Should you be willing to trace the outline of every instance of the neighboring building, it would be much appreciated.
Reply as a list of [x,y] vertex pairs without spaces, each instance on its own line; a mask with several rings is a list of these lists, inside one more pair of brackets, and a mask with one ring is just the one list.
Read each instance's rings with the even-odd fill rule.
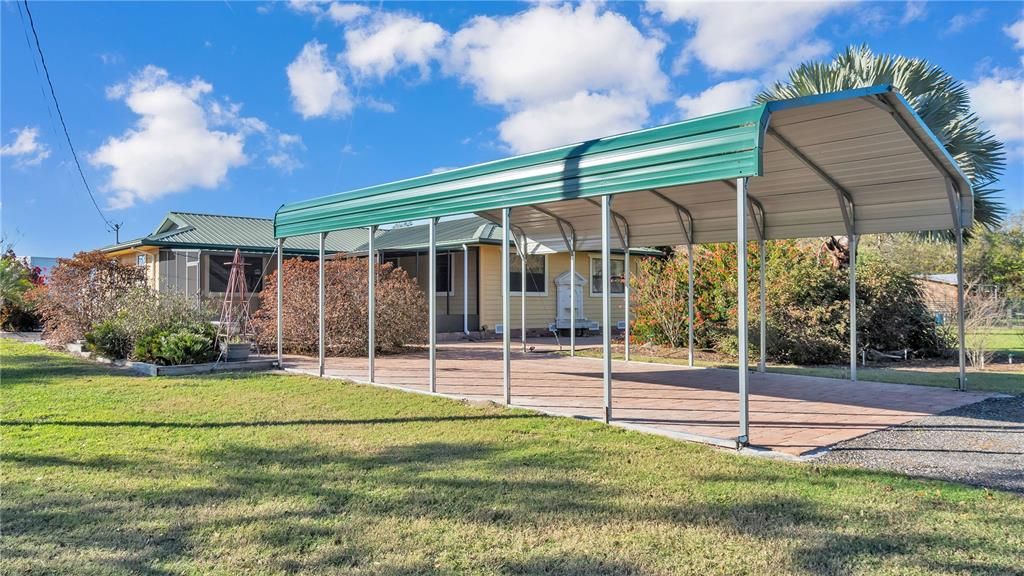
[[[163,291],[175,291],[202,298],[222,298],[234,249],[239,247],[246,259],[247,286],[258,292],[264,275],[274,269],[273,221],[269,219],[171,212],[151,235],[101,249],[124,262],[145,266],[151,287]],[[437,326],[439,332],[479,331],[492,332],[501,322],[500,252],[501,227],[476,216],[439,222],[437,226]],[[562,306],[567,312],[569,253],[556,253],[528,241],[526,306],[528,330],[545,333],[557,317],[558,291],[562,290]],[[378,231],[374,244],[381,262],[389,262],[406,270],[426,293],[428,273],[428,226],[424,224]],[[600,254],[595,252],[577,252],[577,317],[600,320]],[[332,231],[327,238],[327,253],[366,257],[366,230]],[[612,255],[613,323],[623,320],[623,255],[621,250]],[[512,330],[520,329],[521,260],[514,250],[511,265]],[[285,257],[315,258],[319,252],[316,235],[286,239]],[[640,256],[662,254],[656,250],[636,249],[630,266],[635,273]]]
[[957,308],[957,274],[941,274],[921,275],[916,277],[926,306],[929,312],[933,314],[939,324],[955,321]]
[[44,279],[49,276],[52,270],[57,264],[57,258],[49,257],[28,256],[25,260],[27,265],[31,268],[40,268],[40,274]]

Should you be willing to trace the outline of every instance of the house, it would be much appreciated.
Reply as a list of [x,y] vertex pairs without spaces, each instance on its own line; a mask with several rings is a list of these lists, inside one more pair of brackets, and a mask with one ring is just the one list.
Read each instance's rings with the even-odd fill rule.
[[[160,291],[176,291],[202,299],[222,298],[234,249],[239,248],[246,261],[247,286],[252,290],[261,290],[263,277],[275,267],[273,224],[271,219],[171,212],[150,235],[101,249],[124,262],[146,267],[149,284]],[[438,222],[436,234],[437,266],[436,304],[438,332],[493,332],[501,322],[501,227],[477,216]],[[568,291],[569,253],[553,251],[526,240],[526,303],[528,332],[546,333],[556,318],[559,284]],[[428,224],[379,229],[373,244],[380,261],[404,269],[427,292],[428,264]],[[578,319],[600,319],[600,253],[579,251],[576,255]],[[367,231],[358,229],[328,234],[325,249],[329,255],[367,256]],[[613,321],[624,320],[624,254],[620,250],[612,256]],[[284,257],[317,258],[318,238],[314,235],[286,239]],[[511,329],[518,332],[521,301],[521,257],[513,255],[511,266],[512,309],[517,311]],[[656,249],[633,249],[630,255],[641,256],[661,255]],[[631,258],[631,270],[635,273],[639,257]]]
[[[202,300],[223,298],[230,270],[230,262],[236,248],[240,250],[246,262],[245,271],[248,289],[258,291],[262,288],[262,277],[274,267],[276,243],[273,237],[273,221],[269,219],[180,212],[169,212],[153,232],[145,236],[103,248],[103,252],[126,264],[134,264],[145,269],[148,283],[154,289],[167,292],[177,292]],[[286,242],[285,257],[315,258],[318,254],[318,242],[316,236],[293,238]],[[328,253],[349,252],[366,240],[356,231],[330,235],[327,247]]]

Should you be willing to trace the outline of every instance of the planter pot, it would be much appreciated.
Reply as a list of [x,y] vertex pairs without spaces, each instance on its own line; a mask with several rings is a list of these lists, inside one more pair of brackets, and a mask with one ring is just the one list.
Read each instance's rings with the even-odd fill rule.
[[249,358],[251,346],[249,343],[230,343],[221,345],[225,360],[230,362],[235,361],[244,361]]

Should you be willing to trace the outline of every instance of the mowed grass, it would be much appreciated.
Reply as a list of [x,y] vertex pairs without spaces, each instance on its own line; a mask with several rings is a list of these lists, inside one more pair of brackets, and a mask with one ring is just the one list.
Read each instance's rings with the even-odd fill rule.
[[0,574],[279,574],[299,572],[357,574],[1019,574],[1024,562],[1024,499],[1016,495],[887,474],[754,458],[587,422],[495,407],[477,407],[416,394],[299,376],[249,375],[157,379],[131,376],[34,346],[2,340],[2,533]]
[[981,338],[985,348],[1003,355],[1012,354],[1016,362],[1024,361],[1024,328],[1004,327],[994,327],[979,333],[967,335],[969,345],[973,339]]

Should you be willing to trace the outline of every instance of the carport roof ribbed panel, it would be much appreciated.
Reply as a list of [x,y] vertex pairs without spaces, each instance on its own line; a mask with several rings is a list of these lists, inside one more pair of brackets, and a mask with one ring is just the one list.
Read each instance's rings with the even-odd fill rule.
[[[580,249],[597,249],[600,244],[599,208],[591,201],[605,194],[615,194],[613,208],[628,228],[631,246],[685,243],[675,209],[667,201],[683,206],[692,214],[694,243],[733,241],[736,237],[735,178],[750,177],[749,196],[764,206],[766,238],[793,238],[847,233],[835,190],[780,142],[781,137],[841,185],[853,197],[855,230],[859,233],[949,229],[955,220],[945,182],[951,180],[959,193],[964,221],[971,219],[972,199],[969,181],[902,97],[888,85],[772,102],[672,124],[282,206],[274,219],[277,238],[473,212],[494,221],[504,207],[512,208],[512,222],[533,241],[557,250],[567,248],[551,213],[573,224]],[[751,220],[749,238],[757,237]]]

